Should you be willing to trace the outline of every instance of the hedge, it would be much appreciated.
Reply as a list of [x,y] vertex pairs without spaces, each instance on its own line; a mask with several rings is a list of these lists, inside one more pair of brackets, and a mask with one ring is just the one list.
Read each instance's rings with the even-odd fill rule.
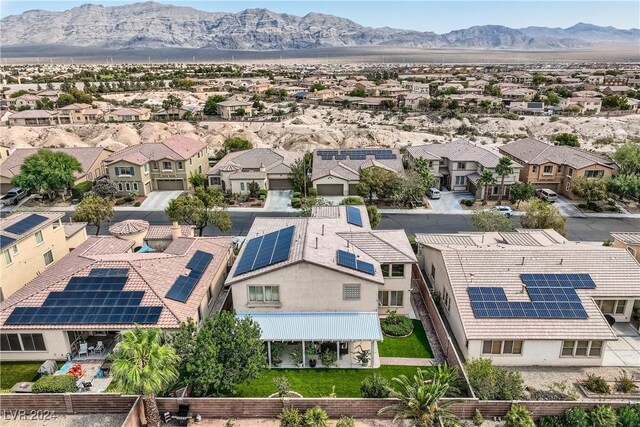
[[76,379],[73,375],[45,375],[38,379],[34,384],[32,388],[32,393],[56,393],[77,392]]

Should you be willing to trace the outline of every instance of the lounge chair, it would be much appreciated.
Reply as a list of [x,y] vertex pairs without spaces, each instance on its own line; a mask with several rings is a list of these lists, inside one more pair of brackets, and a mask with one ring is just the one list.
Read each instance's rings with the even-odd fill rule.
[[105,347],[102,341],[98,341],[94,349],[94,353],[98,352],[101,354],[104,352],[105,348]]
[[82,356],[83,354],[87,356],[88,356],[88,344],[86,343],[81,343],[80,346],[78,354],[78,356]]

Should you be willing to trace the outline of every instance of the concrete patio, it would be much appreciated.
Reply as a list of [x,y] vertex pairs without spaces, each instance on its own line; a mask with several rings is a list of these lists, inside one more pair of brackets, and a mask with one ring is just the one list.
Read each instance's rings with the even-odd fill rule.
[[631,323],[617,323],[612,327],[618,336],[618,341],[611,341],[607,343],[603,361],[603,366],[629,367],[640,367],[640,334]]

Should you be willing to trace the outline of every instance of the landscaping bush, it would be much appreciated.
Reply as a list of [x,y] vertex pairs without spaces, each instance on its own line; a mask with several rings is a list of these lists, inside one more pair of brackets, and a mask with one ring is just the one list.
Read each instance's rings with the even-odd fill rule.
[[303,427],[303,418],[297,409],[293,408],[288,409],[284,409],[278,417],[280,427]]
[[607,383],[603,377],[592,374],[588,374],[587,379],[582,382],[582,385],[588,390],[595,393],[606,394],[610,394],[611,392],[610,386]]
[[87,181],[79,184],[73,187],[71,191],[73,200],[74,199],[82,199],[85,193],[92,190],[93,185],[91,181]]
[[340,205],[364,205],[364,204],[363,200],[359,197],[354,196],[350,196],[345,198],[340,202]]
[[268,193],[268,190],[264,189],[260,189],[258,192],[258,193],[260,196],[264,196],[266,197]]
[[386,398],[389,396],[389,392],[388,388],[389,384],[387,380],[378,373],[374,373],[373,375],[367,377],[361,382],[360,386],[361,396],[364,398]]
[[124,199],[126,198],[117,198],[115,201],[115,205],[117,206],[126,204],[128,202]]
[[587,414],[586,410],[580,407],[578,407],[567,410],[564,415],[564,425],[574,427],[589,427],[590,423],[588,414]]
[[141,202],[140,201],[136,201],[133,205],[135,207],[139,207],[141,206]]
[[76,379],[73,375],[47,375],[41,377],[33,384],[32,391],[34,393],[58,393],[77,392]]
[[474,426],[478,427],[482,426],[482,425],[484,422],[485,421],[483,415],[480,410],[476,408],[473,418],[473,422]]
[[492,361],[489,359],[473,359],[465,364],[465,369],[469,378],[469,382],[478,398],[482,400],[514,400],[521,399],[524,394],[524,387],[522,378],[520,374],[516,372],[509,371],[501,367],[493,366]]
[[597,406],[589,413],[589,418],[591,423],[591,427],[616,427],[617,421],[617,416],[615,411],[611,407],[605,406]]
[[338,360],[337,354],[335,351],[331,351],[327,349],[320,356],[321,361],[323,366],[325,367],[329,367],[334,366],[337,364],[337,358]]
[[554,416],[542,416],[538,421],[538,423],[539,427],[565,427],[564,417]]
[[503,368],[496,367],[496,388],[497,394],[496,398],[500,400],[517,400],[523,397],[524,387],[524,383],[521,374],[518,372],[509,371]]
[[308,196],[311,197],[317,197],[318,195],[317,189],[313,188],[309,188],[307,191]]
[[514,404],[504,417],[506,427],[536,427],[531,413],[527,410],[525,406],[521,405]]
[[355,422],[354,418],[346,416],[342,416],[337,422],[335,427],[355,427]]
[[632,393],[638,388],[631,377],[628,376],[627,372],[623,370],[620,377],[616,379],[616,390],[622,393]]
[[459,203],[468,207],[470,207],[474,205],[475,201],[474,199],[462,199]]
[[635,427],[640,426],[640,405],[635,405],[634,407],[630,406],[623,407],[618,409],[617,416],[617,423],[618,427]]
[[277,377],[273,379],[273,382],[276,387],[276,393],[279,398],[283,398],[288,397],[291,392],[291,387],[289,382],[286,377]]
[[132,190],[128,191],[124,198],[126,202],[132,202],[138,196],[138,192],[135,190]]
[[292,198],[291,200],[291,204],[293,208],[300,208],[301,206],[301,200],[298,198]]
[[265,201],[267,196],[263,194],[260,194],[259,196],[259,200],[264,201]]
[[296,191],[292,193],[292,198],[301,198],[301,192],[297,191]]
[[394,311],[389,312],[388,316],[382,320],[381,325],[382,331],[387,335],[395,337],[401,337],[409,335],[413,332],[413,323],[410,318],[404,315],[397,314],[397,311],[393,310]]
[[305,427],[329,427],[328,420],[329,420],[327,412],[317,405],[316,407],[308,409],[307,410],[304,415]]

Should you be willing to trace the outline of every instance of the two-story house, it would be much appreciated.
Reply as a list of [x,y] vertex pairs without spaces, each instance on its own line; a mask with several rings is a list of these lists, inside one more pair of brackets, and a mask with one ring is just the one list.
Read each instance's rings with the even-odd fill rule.
[[[312,347],[318,352],[333,351],[338,355],[337,367],[350,367],[358,365],[356,355],[363,351],[370,352],[370,358],[366,366],[378,367],[379,361],[376,342],[383,340],[378,319],[392,309],[405,314],[412,313],[410,297],[412,281],[412,267],[417,261],[403,230],[371,230],[365,206],[331,206],[314,208],[311,218],[256,218],[225,284],[231,287],[233,306],[240,317],[249,316],[261,326],[263,340],[267,342],[270,365],[277,366],[270,353],[275,344],[284,345],[283,367],[299,364],[305,367],[306,350]],[[294,351],[302,354],[301,360],[294,360],[288,355]]]
[[287,190],[292,188],[288,176],[294,163],[303,157],[304,153],[284,150],[265,148],[258,148],[234,152],[228,154],[211,168],[208,172],[209,185],[218,187],[224,192],[230,192],[234,194],[249,194],[249,183],[256,182],[260,189],[275,190]]
[[[501,156],[486,148],[474,144],[464,139],[459,139],[443,144],[435,144],[407,147],[407,157],[410,165],[419,157],[429,161],[434,177],[440,180],[436,186],[454,191],[471,192],[478,199],[484,199],[485,187],[477,183],[483,170],[489,170],[493,172],[496,182],[490,189],[489,198],[497,198],[500,192],[501,177],[496,174],[495,169]],[[512,166],[514,170],[513,174],[505,175],[503,196],[508,197],[510,186],[518,182],[521,166],[514,162]]]
[[243,117],[251,117],[253,114],[252,105],[254,104],[251,102],[240,100],[226,100],[228,101],[223,101],[216,104],[217,112],[223,119],[230,120],[234,118]]
[[126,193],[130,191],[137,191],[139,195],[148,195],[151,191],[160,190],[186,190],[190,188],[188,179],[192,173],[206,173],[208,166],[207,144],[195,139],[177,135],[158,143],[144,143],[128,147],[109,156],[105,161],[109,178],[118,184],[119,193]]
[[573,147],[549,144],[530,138],[527,138],[511,142],[499,148],[501,153],[523,166],[520,170],[520,181],[529,183],[538,189],[546,188],[574,199],[571,189],[571,180],[583,176],[590,178],[608,178],[617,172],[618,168],[614,161],[607,157],[581,149]]
[[572,107],[576,107],[581,114],[599,114],[601,110],[602,104],[602,99],[595,97],[573,97],[569,98],[561,98],[558,106],[566,110]]
[[94,124],[102,120],[104,116],[104,112],[100,109],[94,108],[89,104],[81,103],[75,103],[56,109],[59,113],[59,120],[61,124],[77,124],[90,123]]
[[63,213],[40,212],[36,213],[20,212],[0,221],[0,249],[2,256],[0,263],[0,276],[2,280],[0,284],[0,301],[4,300],[49,268],[52,264],[60,259],[87,239],[85,227],[87,223],[62,223]]

